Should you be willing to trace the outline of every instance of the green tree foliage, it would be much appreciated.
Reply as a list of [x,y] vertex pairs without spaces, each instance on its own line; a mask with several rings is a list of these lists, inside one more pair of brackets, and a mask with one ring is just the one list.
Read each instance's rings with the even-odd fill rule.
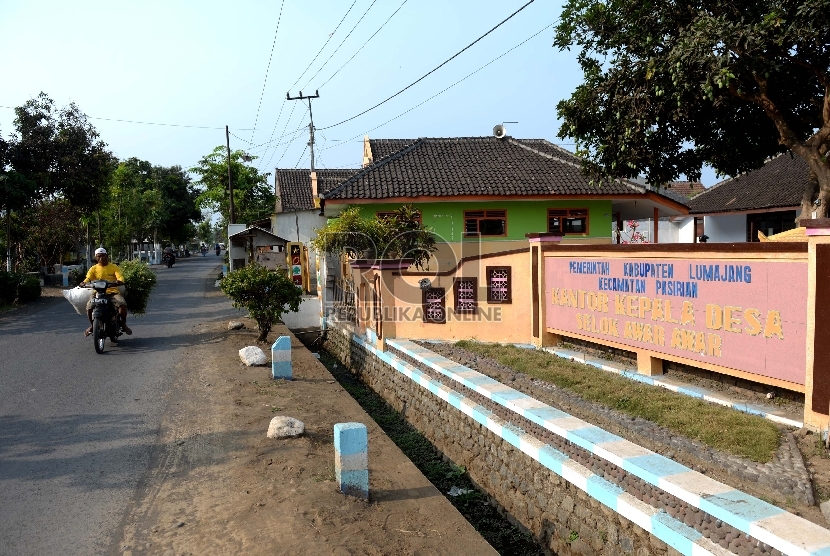
[[54,103],[44,92],[15,109],[15,134],[9,148],[9,162],[16,172],[33,184],[35,200],[59,195],[83,211],[92,211],[98,208],[116,161],[94,127],[89,123],[85,114],[73,103],[59,110],[55,108]]
[[77,244],[82,242],[84,233],[81,223],[81,210],[63,199],[56,198],[42,201],[33,205],[20,213],[21,225],[20,233],[27,249],[37,254],[41,265],[49,267],[51,273],[51,266],[62,262],[64,253],[73,249]]
[[405,205],[394,211],[391,216],[363,218],[359,206],[349,206],[340,213],[337,218],[329,220],[324,228],[315,230],[317,234],[311,242],[316,251],[321,252],[347,255],[353,258],[361,257],[394,259],[403,258],[412,258],[417,268],[424,268],[436,248],[433,232],[422,226],[418,211],[410,205]]
[[818,216],[824,216],[830,195],[830,164],[826,156],[830,142],[830,0],[713,0],[702,3],[630,0],[570,0],[564,7],[556,33],[555,45],[562,49],[576,47],[585,80],[568,99],[556,106],[563,121],[558,136],[575,138],[578,152],[586,158],[586,170],[599,181],[645,174],[651,183],[664,184],[682,175],[699,180],[702,163],[711,164],[721,175],[733,175],[760,167],[766,157],[788,150],[807,161],[812,175],[801,205],[806,216],[815,197],[822,199]]
[[198,193],[189,178],[179,166],[168,167],[154,166],[150,163],[136,158],[131,158],[120,163],[114,172],[105,196],[103,209],[105,244],[121,249],[126,247],[132,240],[154,239],[179,244],[191,239],[193,231],[192,221],[202,220],[202,215],[197,206]]
[[[268,173],[262,174],[254,167],[247,164],[243,158],[247,156],[243,151],[233,151],[231,155],[231,175],[233,183],[235,218],[236,222],[249,224],[257,220],[268,217],[274,210],[275,196],[272,188],[268,183]],[[225,223],[229,223],[228,166],[226,147],[218,146],[209,154],[203,157],[195,167],[189,170],[200,178],[196,183],[201,189],[198,199],[200,208],[220,213]]]
[[221,282],[221,289],[232,301],[234,307],[247,309],[252,317],[257,323],[259,334],[257,341],[264,342],[273,325],[280,321],[282,314],[288,311],[298,312],[302,291],[288,277],[285,272],[271,272],[259,265],[253,264],[229,273]]

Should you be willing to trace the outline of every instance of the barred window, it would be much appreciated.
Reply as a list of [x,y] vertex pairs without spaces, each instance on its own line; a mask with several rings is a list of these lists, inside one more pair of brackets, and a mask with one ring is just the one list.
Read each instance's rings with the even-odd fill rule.
[[445,288],[430,288],[423,291],[423,314],[424,322],[431,323],[442,324],[446,322],[445,292]]
[[487,284],[487,303],[501,303],[505,304],[512,303],[512,294],[511,267],[503,266],[497,266],[491,267],[486,267]]
[[588,233],[588,209],[548,209],[548,232],[558,232],[566,234],[584,234]]
[[482,210],[478,211],[464,211],[464,233],[468,236],[506,236],[506,210]]
[[477,280],[474,276],[467,278],[456,278],[454,283],[455,295],[455,306],[454,308],[456,313],[475,313],[477,308]]

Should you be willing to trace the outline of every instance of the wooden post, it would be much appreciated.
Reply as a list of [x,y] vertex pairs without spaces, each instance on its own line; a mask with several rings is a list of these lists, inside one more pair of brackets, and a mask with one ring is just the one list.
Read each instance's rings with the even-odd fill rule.
[[659,212],[657,206],[654,209],[654,215],[653,234],[652,243],[656,244],[660,242],[658,241],[659,219]]

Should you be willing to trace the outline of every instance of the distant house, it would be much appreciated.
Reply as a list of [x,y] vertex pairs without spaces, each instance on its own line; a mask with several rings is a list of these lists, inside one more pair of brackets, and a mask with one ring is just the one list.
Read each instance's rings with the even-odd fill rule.
[[243,224],[229,225],[229,265],[231,271],[240,269],[252,263],[257,263],[272,269],[285,268],[285,250],[286,240],[266,230],[253,226],[247,227]]
[[[271,219],[271,231],[278,236],[291,241],[301,242],[307,245],[310,240],[316,236],[315,230],[324,227],[328,218],[321,213],[318,194],[336,186],[356,173],[357,169],[318,169],[312,174],[306,169],[277,169],[275,176],[275,190],[276,200],[275,211]],[[317,275],[316,258],[312,252],[309,257],[310,291],[317,292]],[[328,216],[334,215],[337,211],[330,210]]]
[[581,172],[581,160],[572,153],[545,140],[485,137],[372,140],[364,139],[363,168],[335,187],[320,194],[327,216],[330,209],[347,205],[360,205],[366,217],[385,214],[410,203],[421,212],[423,224],[433,229],[438,237],[439,249],[435,257],[439,268],[454,264],[459,258],[476,249],[496,252],[525,247],[527,243],[526,233],[561,233],[563,243],[611,243],[616,240],[612,232],[612,223],[628,219],[685,215],[689,211],[683,202],[633,182],[621,180],[597,187]]
[[665,188],[683,197],[691,198],[701,193],[706,190],[705,186],[700,182],[680,181],[673,181]]
[[806,186],[809,172],[807,164],[804,160],[789,153],[784,153],[767,161],[762,168],[723,181],[707,189],[689,201],[690,213],[698,223],[702,221],[702,233],[708,236],[708,242],[758,242],[758,230],[768,236],[796,228],[795,220],[800,214],[801,199]]

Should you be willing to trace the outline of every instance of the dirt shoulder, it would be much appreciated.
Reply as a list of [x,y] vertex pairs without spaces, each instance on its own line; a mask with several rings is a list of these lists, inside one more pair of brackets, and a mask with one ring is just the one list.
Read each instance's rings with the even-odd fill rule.
[[[495,552],[389,439],[311,353],[292,336],[292,359],[295,381],[271,381],[269,367],[247,368],[240,363],[237,350],[254,343],[256,335],[252,321],[241,318],[247,325],[242,331],[226,331],[226,322],[198,326],[202,341],[192,347],[180,366],[151,463],[151,470],[140,486],[136,501],[124,521],[122,538],[111,550],[117,554],[384,554],[491,554]],[[366,502],[338,493],[334,479],[333,424],[356,421],[368,425],[371,500]],[[299,439],[272,440],[265,437],[269,422],[274,415],[290,416],[304,421],[307,433]],[[271,336],[290,333],[281,325]]]

